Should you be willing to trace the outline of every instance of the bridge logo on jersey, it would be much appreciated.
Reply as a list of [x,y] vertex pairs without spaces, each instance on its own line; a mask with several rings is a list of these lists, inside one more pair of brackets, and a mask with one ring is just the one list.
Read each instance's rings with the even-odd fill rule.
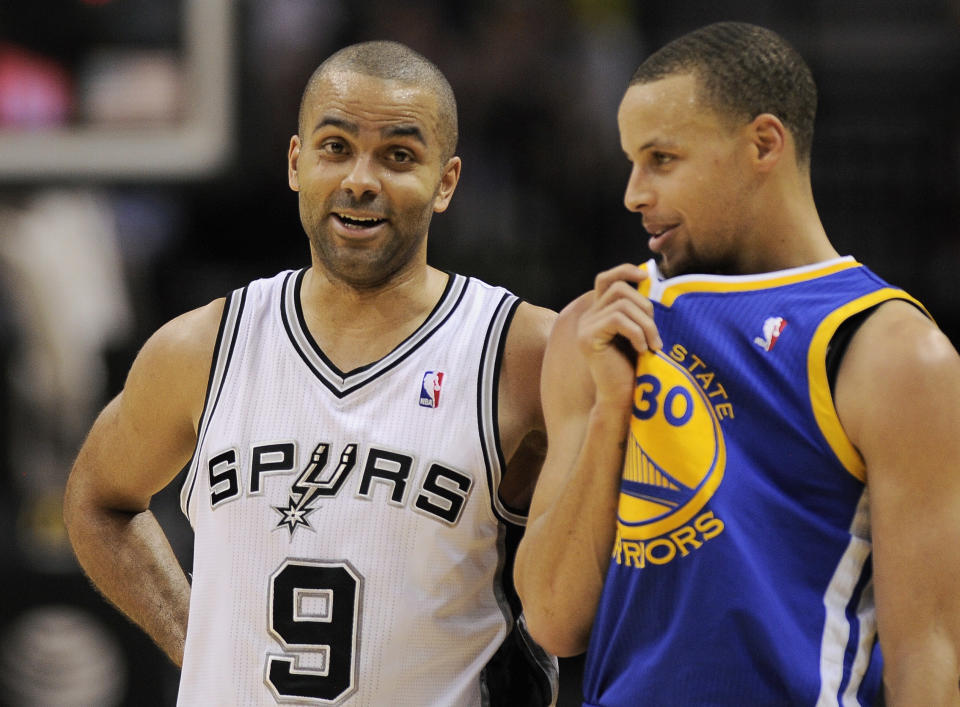
[[[724,440],[718,417],[709,397],[693,375],[676,360],[660,352],[643,354],[638,363],[633,409],[621,482],[618,512],[617,550],[622,541],[647,541],[677,531],[697,515],[713,495],[723,479],[726,457]],[[701,515],[694,522],[706,523]]]

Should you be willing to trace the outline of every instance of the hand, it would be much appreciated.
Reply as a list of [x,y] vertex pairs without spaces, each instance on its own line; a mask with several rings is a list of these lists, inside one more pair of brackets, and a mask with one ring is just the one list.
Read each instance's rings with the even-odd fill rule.
[[587,362],[596,388],[596,402],[606,403],[625,408],[629,407],[632,396],[637,353],[662,349],[662,343],[653,319],[653,307],[651,302],[637,291],[636,285],[648,276],[635,265],[623,264],[600,273],[596,278],[590,307],[580,317],[578,327],[578,342],[581,353]]

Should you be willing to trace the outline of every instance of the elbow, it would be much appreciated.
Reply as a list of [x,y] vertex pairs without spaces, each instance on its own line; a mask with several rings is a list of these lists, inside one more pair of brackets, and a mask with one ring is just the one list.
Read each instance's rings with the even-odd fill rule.
[[554,620],[546,620],[543,615],[538,615],[536,611],[528,612],[525,607],[524,612],[525,624],[528,632],[535,642],[549,654],[562,658],[572,657],[582,653],[586,650],[589,634],[582,635],[570,630],[571,626],[566,626]]
[[586,649],[589,638],[590,624],[582,625],[583,621],[576,613],[565,609],[563,601],[557,601],[564,596],[548,584],[526,581],[522,552],[517,555],[514,577],[515,586],[523,608],[523,620],[527,631],[535,642],[548,653],[558,657],[570,657],[583,653]]
[[67,482],[62,501],[62,516],[65,528],[69,536],[78,523],[79,515],[79,503],[75,486],[71,477]]
[[91,528],[95,506],[86,490],[86,485],[75,473],[71,473],[67,480],[62,501],[62,517],[68,538],[76,551],[76,544],[84,535],[96,531]]
[[76,483],[70,483],[74,480],[69,477],[62,501],[62,517],[67,541],[76,560],[83,566],[82,558],[83,542],[84,538],[93,535],[87,526],[84,500],[76,487]]

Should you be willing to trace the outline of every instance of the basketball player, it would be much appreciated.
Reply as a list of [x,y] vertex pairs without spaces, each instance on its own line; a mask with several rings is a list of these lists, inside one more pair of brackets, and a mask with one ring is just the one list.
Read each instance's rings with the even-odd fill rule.
[[915,300],[832,248],[818,217],[810,185],[810,154],[817,91],[806,64],[777,34],[748,24],[722,23],[701,29],[669,44],[641,64],[621,102],[618,115],[622,146],[632,166],[624,203],[641,216],[656,258],[640,268],[623,264],[597,276],[594,289],[563,309],[548,344],[542,384],[549,448],[514,571],[531,633],[546,649],[564,657],[586,650],[584,705],[695,705],[872,704],[885,688],[888,704],[958,704],[960,630],[960,402],[960,356]]
[[[529,640],[504,587],[508,529],[521,523],[543,455],[543,424],[538,392],[540,364],[554,313],[523,303],[501,288],[426,265],[426,238],[432,214],[447,209],[459,178],[456,107],[450,85],[435,66],[403,45],[378,41],[347,47],[326,60],[311,77],[302,97],[298,132],[289,142],[288,175],[310,243],[311,266],[258,281],[166,324],[148,340],[133,364],[123,391],[104,409],[81,450],[67,485],[65,512],[70,536],[82,566],[105,595],[148,632],[175,663],[183,664],[178,703],[186,705],[427,705],[550,704],[556,692],[556,664]],[[149,507],[150,499],[187,465],[180,502],[195,531],[193,579],[189,585]]]

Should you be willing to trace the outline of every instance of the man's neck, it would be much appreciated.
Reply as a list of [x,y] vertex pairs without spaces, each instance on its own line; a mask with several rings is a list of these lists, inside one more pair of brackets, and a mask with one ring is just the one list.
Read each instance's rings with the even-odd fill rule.
[[389,353],[420,326],[439,301],[448,281],[448,275],[424,264],[401,274],[380,286],[369,288],[358,288],[332,279],[320,269],[313,267],[305,274],[300,296],[307,328],[326,356],[342,371],[346,372],[378,360]]
[[744,274],[776,271],[823,262],[839,256],[826,234],[815,205],[809,183],[799,180],[786,186],[786,191],[774,192],[760,199],[762,217],[756,220],[753,225],[757,240],[753,247],[745,247],[741,264]]

